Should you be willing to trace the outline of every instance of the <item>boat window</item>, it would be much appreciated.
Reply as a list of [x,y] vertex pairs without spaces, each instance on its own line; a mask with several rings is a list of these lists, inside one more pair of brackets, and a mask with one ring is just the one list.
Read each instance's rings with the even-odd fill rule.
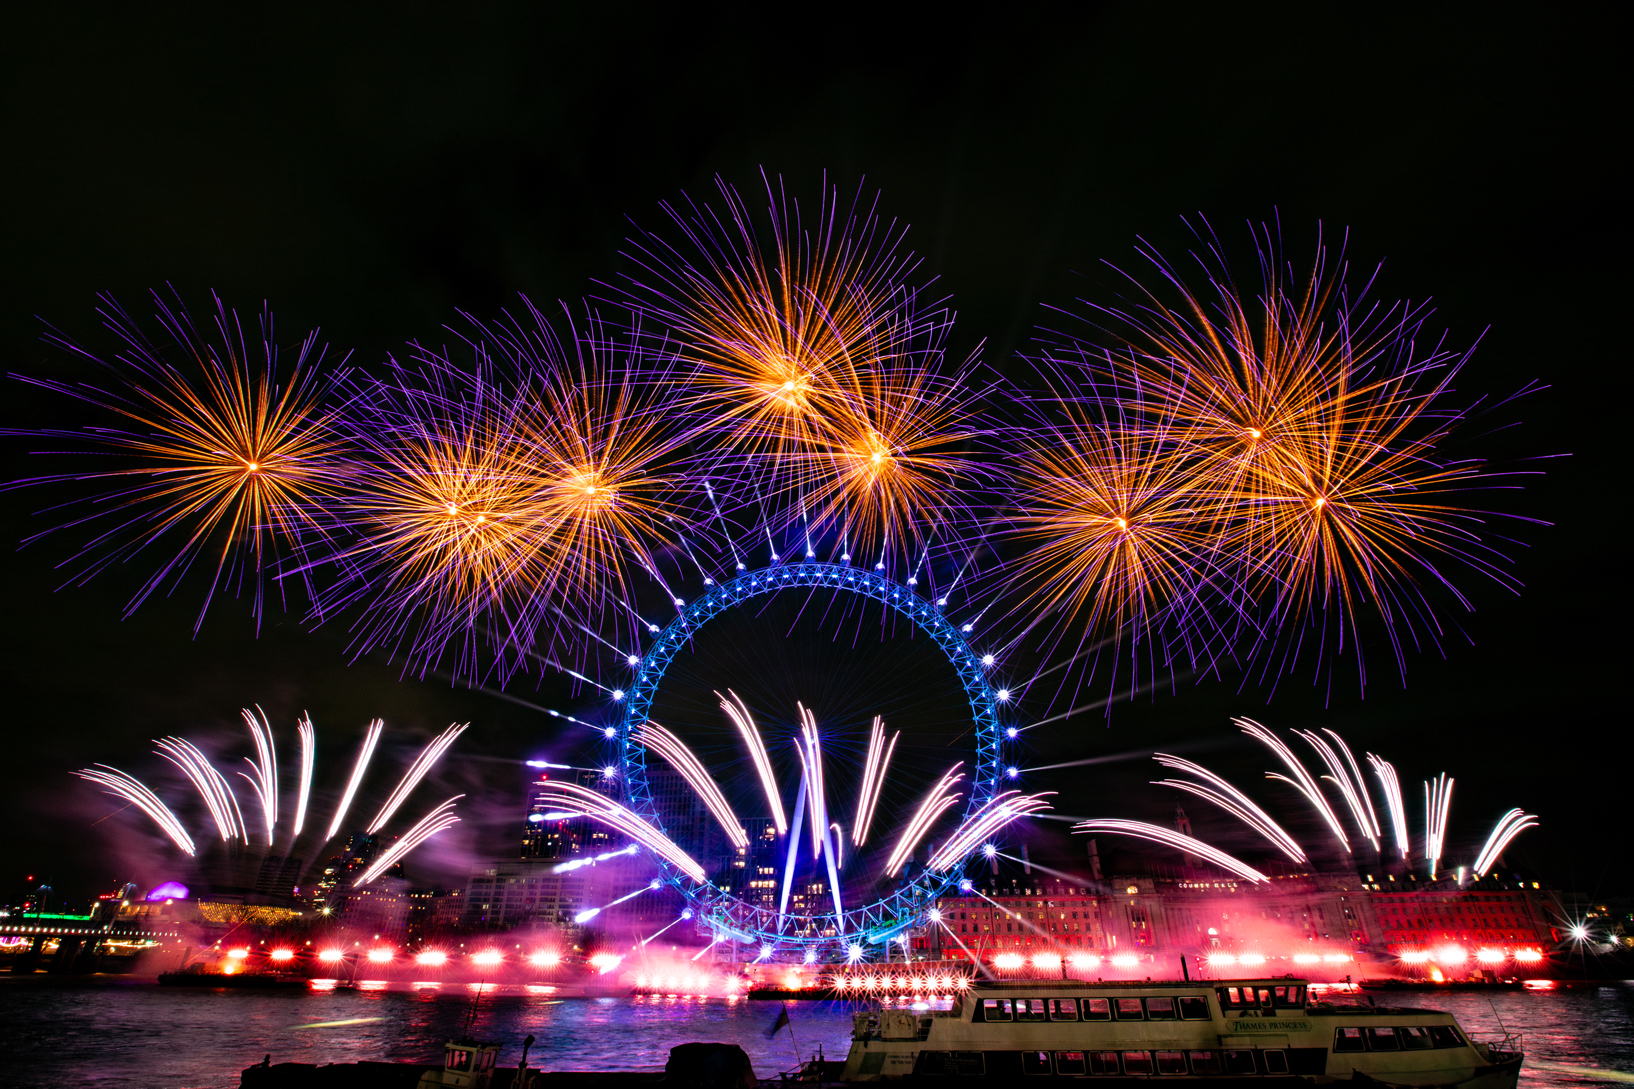
[[1202,1020],[1210,1020],[1210,1012],[1206,996],[1182,996],[1177,1000],[1181,1019]]
[[1219,990],[1222,1007],[1235,1007],[1242,1004],[1239,989],[1235,987],[1225,988]]
[[1064,1076],[1077,1075],[1082,1075],[1086,1073],[1085,1053],[1081,1052],[1055,1052],[1055,1067],[1057,1073]]
[[1047,1020],[1045,999],[1016,999],[1015,1004],[1015,1019],[1019,1021],[1042,1022]]
[[1167,1020],[1175,1018],[1174,999],[1166,997],[1154,997],[1146,1000],[1146,1009],[1148,1018],[1152,1020]]
[[1153,1073],[1153,1065],[1150,1052],[1142,1051],[1123,1051],[1122,1055],[1124,1072],[1130,1075],[1149,1075]]
[[1298,1008],[1304,1006],[1304,986],[1280,986],[1273,988],[1273,998],[1275,1006],[1282,1008]]
[[1157,1073],[1161,1075],[1170,1074],[1186,1075],[1187,1071],[1184,1051],[1158,1051],[1154,1053]]
[[1218,1075],[1223,1071],[1218,1053],[1211,1051],[1190,1051],[1189,1055],[1191,1071],[1194,1075]]
[[1435,1046],[1426,1027],[1411,1026],[1396,1029],[1397,1033],[1405,1050],[1412,1050],[1429,1049]]
[[1103,1021],[1111,1019],[1110,999],[1101,998],[1085,998],[1083,1002],[1083,1016],[1085,1020],[1096,1020]]
[[1262,1053],[1267,1073],[1272,1074],[1287,1074],[1289,1070],[1288,1057],[1287,1052],[1282,1050],[1267,1050]]
[[1049,1052],[1039,1051],[1024,1051],[1021,1053],[1023,1073],[1027,1075],[1050,1075],[1052,1072]]
[[1363,1029],[1359,1028],[1337,1028],[1335,1034],[1335,1041],[1333,1050],[1337,1053],[1366,1051],[1366,1044]]
[[1228,1050],[1223,1053],[1224,1066],[1226,1074],[1252,1074],[1257,1072],[1253,1050]]
[[1457,1028],[1450,1025],[1438,1025],[1429,1027],[1430,1035],[1436,1047],[1443,1048],[1464,1046],[1464,1041]]
[[1006,1022],[1012,1020],[1012,1005],[1011,1000],[1003,999],[983,999],[981,1009],[984,1021],[993,1022]]
[[1075,1021],[1079,1019],[1077,1001],[1073,999],[1050,999],[1049,1004],[1050,1019],[1056,1021]]
[[1090,1052],[1089,1059],[1091,1073],[1097,1075],[1116,1075],[1120,1073],[1119,1058],[1118,1053],[1114,1051]]
[[1116,1016],[1120,1020],[1144,1020],[1142,1000],[1138,998],[1119,998],[1114,1000]]
[[1369,1028],[1367,1032],[1369,1049],[1375,1051],[1392,1051],[1401,1049],[1394,1028],[1383,1027],[1381,1028]]
[[[1258,992],[1258,1004],[1263,1007],[1267,1008],[1271,1008],[1273,1004],[1272,996],[1270,988],[1260,988]],[[1245,996],[1251,996],[1252,992],[1251,989],[1245,989]]]
[[454,1071],[462,1071],[468,1069],[471,1053],[458,1050],[450,1050],[445,1065],[446,1069]]

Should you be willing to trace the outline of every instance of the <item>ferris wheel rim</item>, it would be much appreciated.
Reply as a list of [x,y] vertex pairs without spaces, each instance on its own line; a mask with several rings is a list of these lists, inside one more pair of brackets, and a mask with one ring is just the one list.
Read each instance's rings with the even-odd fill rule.
[[[658,830],[665,830],[646,779],[645,749],[632,734],[645,721],[672,659],[714,618],[752,600],[793,589],[846,591],[874,600],[904,616],[939,646],[959,677],[970,704],[975,735],[975,772],[962,819],[969,817],[1001,791],[1003,729],[1000,722],[998,694],[986,679],[986,665],[966,637],[967,630],[946,616],[939,605],[883,574],[841,564],[807,561],[746,570],[714,586],[698,598],[680,605],[677,617],[656,634],[634,668],[637,674],[623,697],[624,708],[615,742],[628,807]],[[925,869],[898,883],[890,894],[839,913],[827,912],[784,915],[748,904],[726,890],[690,881],[665,860],[648,852],[669,885],[679,890],[712,931],[737,940],[807,948],[864,941],[875,946],[887,942],[918,921],[928,906],[962,880],[969,855],[938,874]],[[760,917],[834,923],[835,933],[801,934],[757,924]]]

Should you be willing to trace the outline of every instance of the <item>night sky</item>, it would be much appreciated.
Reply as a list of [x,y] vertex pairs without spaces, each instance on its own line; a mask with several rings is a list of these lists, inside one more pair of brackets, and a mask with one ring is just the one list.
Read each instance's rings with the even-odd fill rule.
[[[1277,218],[1294,259],[1348,229],[1354,266],[1384,264],[1381,297],[1435,300],[1431,327],[1479,348],[1458,381],[1458,400],[1502,399],[1536,380],[1549,387],[1483,417],[1468,442],[1503,466],[1547,471],[1487,503],[1554,524],[1520,528],[1511,551],[1523,594],[1465,575],[1474,614],[1447,613],[1446,651],[1411,654],[1404,687],[1381,646],[1366,694],[1290,677],[1275,692],[1215,679],[1046,727],[1033,736],[1037,764],[1182,746],[1306,830],[1288,792],[1257,780],[1272,765],[1226,722],[1241,713],[1278,727],[1330,727],[1398,764],[1416,829],[1418,782],[1442,770],[1457,778],[1450,842],[1465,856],[1510,805],[1542,815],[1509,858],[1532,876],[1592,894],[1629,893],[1625,609],[1616,448],[1627,437],[1624,314],[1629,296],[1625,89],[1614,83],[1609,28],[1536,10],[1523,19],[1423,10],[1371,22],[1372,9],[1245,14],[1227,6],[1039,6],[1022,18],[891,20],[870,7],[806,9],[802,20],[601,3],[242,15],[229,11],[78,18],[19,4],[0,29],[5,89],[0,341],[5,371],[72,379],[86,372],[39,340],[42,321],[101,345],[94,294],[108,290],[145,317],[147,289],[170,283],[199,312],[213,289],[248,315],[270,302],[286,343],[310,328],[364,365],[469,313],[491,318],[523,292],[541,304],[593,294],[618,276],[629,223],[661,228],[660,202],[711,194],[716,174],[754,195],[762,167],[811,200],[824,174],[849,193],[864,179],[959,311],[952,352],[961,358],[985,338],[982,358],[1003,374],[1051,305],[1115,300],[1110,262],[1133,269],[1138,239],[1179,258],[1190,240],[1181,216],[1206,216],[1251,271],[1245,223]],[[193,639],[200,584],[119,619],[134,582],[119,571],[87,588],[58,589],[65,543],[48,542],[6,550],[0,901],[15,897],[30,874],[74,896],[169,876],[148,828],[104,798],[67,775],[93,761],[156,771],[149,738],[239,732],[238,707],[259,703],[289,742],[300,710],[314,714],[334,779],[368,717],[384,716],[394,758],[453,720],[474,723],[439,784],[470,791],[469,819],[417,876],[457,878],[470,851],[510,852],[527,756],[589,751],[537,709],[436,681],[407,681],[384,659],[349,663],[343,631],[303,632],[299,614],[276,615],[257,639],[244,602],[223,599]],[[1146,784],[1157,766],[1137,758],[1038,779],[1070,814],[1171,820],[1175,799]],[[4,427],[72,426],[84,415],[74,404],[6,379]],[[551,678],[512,683],[517,700],[594,717],[609,707]],[[0,500],[9,543],[50,525],[43,494],[9,491]],[[33,441],[4,439],[7,479],[29,474]],[[1234,828],[1190,805],[1200,835],[1239,846]]]

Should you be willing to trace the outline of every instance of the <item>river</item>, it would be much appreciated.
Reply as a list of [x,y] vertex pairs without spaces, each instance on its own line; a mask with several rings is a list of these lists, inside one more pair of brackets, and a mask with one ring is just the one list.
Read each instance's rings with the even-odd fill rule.
[[[290,992],[176,990],[145,982],[43,977],[0,979],[0,1085],[142,1086],[146,1089],[225,1089],[239,1085],[239,1070],[270,1054],[274,1062],[423,1061],[439,1057],[443,1041],[460,1033],[474,1005],[471,989]],[[778,1002],[642,997],[569,1000],[512,987],[496,994],[490,987],[476,1006],[473,1035],[504,1042],[501,1063],[515,1064],[523,1035],[537,1036],[534,1054],[547,1069],[661,1069],[672,1044],[697,1040],[733,1042],[745,1047],[762,1078],[793,1066],[795,1053],[788,1028],[769,1040],[765,1034],[778,1015]],[[1580,989],[1390,996],[1391,1003],[1449,1009],[1477,1038],[1511,1031],[1523,1034],[1527,1055],[1522,1087],[1634,1084],[1634,981]],[[828,1058],[842,1057],[849,1047],[851,1003],[800,1000],[787,1004],[801,1055],[822,1049]]]

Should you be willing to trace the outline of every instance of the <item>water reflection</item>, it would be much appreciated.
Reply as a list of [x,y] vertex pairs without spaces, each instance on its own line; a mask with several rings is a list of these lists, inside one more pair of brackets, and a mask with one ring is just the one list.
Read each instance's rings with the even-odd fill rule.
[[[220,992],[162,989],[150,984],[41,979],[0,981],[0,1071],[26,1075],[29,1084],[70,1083],[80,1086],[236,1087],[240,1070],[270,1053],[274,1062],[427,1061],[440,1054],[443,1041],[459,1034],[476,1003],[475,1033],[504,1042],[501,1061],[515,1062],[521,1037],[531,1032],[539,1039],[532,1054],[549,1069],[660,1069],[672,1045],[691,1040],[718,1040],[743,1045],[763,1078],[792,1067],[797,1056],[788,1031],[769,1041],[764,1035],[779,1011],[779,1002],[650,995],[626,998],[564,999],[540,987],[472,988],[401,982],[378,989],[335,988],[298,992]],[[1450,1010],[1476,1037],[1522,1033],[1528,1052],[1524,1086],[1575,1086],[1634,1081],[1634,985],[1623,983],[1590,988],[1378,996],[1380,1003]],[[848,1049],[853,1003],[795,1000],[788,1003],[800,1055],[843,1056]]]

